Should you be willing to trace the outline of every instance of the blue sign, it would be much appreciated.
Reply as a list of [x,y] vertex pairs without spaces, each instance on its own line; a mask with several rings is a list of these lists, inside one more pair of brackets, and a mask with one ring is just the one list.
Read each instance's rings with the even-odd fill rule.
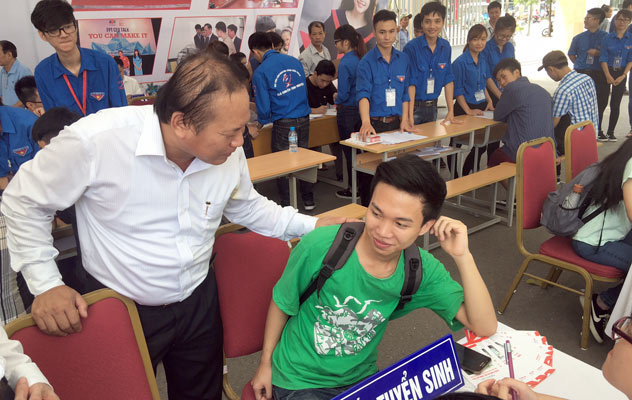
[[361,382],[333,399],[333,400],[407,400],[433,399],[445,393],[451,392],[463,386],[464,382],[451,335],[446,336],[416,352]]

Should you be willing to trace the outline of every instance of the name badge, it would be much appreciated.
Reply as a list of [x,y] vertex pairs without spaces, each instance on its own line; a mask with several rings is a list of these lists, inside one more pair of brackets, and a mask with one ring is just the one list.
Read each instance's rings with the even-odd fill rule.
[[432,76],[427,79],[427,89],[426,94],[434,94],[434,92],[435,78]]
[[475,92],[475,99],[477,102],[481,102],[481,101],[485,100],[485,93],[482,89]]
[[622,64],[622,57],[620,56],[614,57],[613,68],[620,68]]
[[588,54],[586,58],[586,64],[588,64],[592,65],[594,62],[594,56],[589,54]]
[[386,104],[387,107],[395,107],[396,105],[396,90],[392,88],[389,88],[385,90]]

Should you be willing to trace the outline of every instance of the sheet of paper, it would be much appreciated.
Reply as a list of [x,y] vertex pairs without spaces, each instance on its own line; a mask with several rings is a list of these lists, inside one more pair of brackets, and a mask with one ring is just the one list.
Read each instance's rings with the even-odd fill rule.
[[311,119],[315,119],[320,118],[324,116],[324,114],[311,114],[310,112],[309,118]]
[[336,116],[337,114],[337,110],[334,108],[330,108],[326,111],[325,115],[332,116]]
[[419,135],[400,131],[396,131],[396,132],[380,134],[379,135],[381,138],[383,144],[396,144],[403,143],[408,141],[412,141],[419,140],[426,138],[426,136]]
[[493,121],[494,113],[493,111],[484,111],[482,115],[480,117],[488,119],[492,119]]

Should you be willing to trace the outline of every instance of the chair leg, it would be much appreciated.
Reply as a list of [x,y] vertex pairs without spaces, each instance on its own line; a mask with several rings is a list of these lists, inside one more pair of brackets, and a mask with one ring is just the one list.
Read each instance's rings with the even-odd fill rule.
[[520,282],[529,264],[533,257],[527,257],[523,262],[512,283],[498,311],[501,315],[505,310],[508,304],[516,290],[518,285]]
[[[562,269],[557,267],[551,266],[549,272],[547,275],[546,279],[551,281],[556,283],[558,279],[562,272]],[[545,289],[550,285],[546,283],[546,282],[533,280],[533,284],[539,286],[543,289]]]
[[591,301],[592,297],[593,281],[591,276],[587,272],[584,277],[586,285],[585,290],[582,323],[582,330],[581,334],[580,347],[585,350],[588,348],[589,337],[590,337],[589,327],[591,315]]

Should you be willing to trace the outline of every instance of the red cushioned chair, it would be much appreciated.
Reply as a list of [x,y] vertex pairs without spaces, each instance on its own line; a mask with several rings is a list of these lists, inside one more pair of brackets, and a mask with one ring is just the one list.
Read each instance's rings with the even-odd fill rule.
[[585,121],[568,127],[565,133],[565,181],[569,182],[585,168],[590,165],[598,161],[598,156],[596,134],[592,122]]
[[[504,312],[516,289],[523,277],[527,276],[543,283],[553,285],[590,299],[592,297],[593,281],[609,282],[614,283],[624,276],[622,272],[616,268],[594,263],[577,256],[571,246],[571,238],[554,236],[542,243],[538,253],[532,253],[526,249],[524,242],[524,230],[530,230],[540,227],[540,218],[543,203],[548,193],[556,189],[555,151],[553,140],[549,138],[543,138],[521,144],[517,157],[516,234],[518,249],[525,258],[508,291],[499,309],[499,314]],[[585,292],[560,284],[547,277],[543,277],[526,272],[529,264],[534,259],[551,265],[558,268],[579,274],[585,280]],[[588,348],[590,308],[591,301],[584,301],[582,332],[580,345],[584,349]]]
[[101,289],[83,296],[89,306],[87,319],[82,320],[82,331],[65,337],[50,336],[41,332],[36,325],[30,313],[6,325],[5,330],[10,338],[21,342],[25,353],[35,362],[54,388],[59,397],[64,400],[159,399],[159,393],[136,306],[132,301],[109,289]]
[[[226,358],[236,358],[257,352],[262,350],[266,318],[272,295],[272,289],[281,276],[288,259],[290,250],[287,242],[262,236],[253,232],[245,233],[228,233],[217,235],[214,248],[217,253],[214,263],[224,335],[224,353]],[[225,364],[223,386],[224,392],[230,400],[240,399],[230,384],[226,365]],[[254,393],[249,382],[243,388],[241,399],[254,399]]]

